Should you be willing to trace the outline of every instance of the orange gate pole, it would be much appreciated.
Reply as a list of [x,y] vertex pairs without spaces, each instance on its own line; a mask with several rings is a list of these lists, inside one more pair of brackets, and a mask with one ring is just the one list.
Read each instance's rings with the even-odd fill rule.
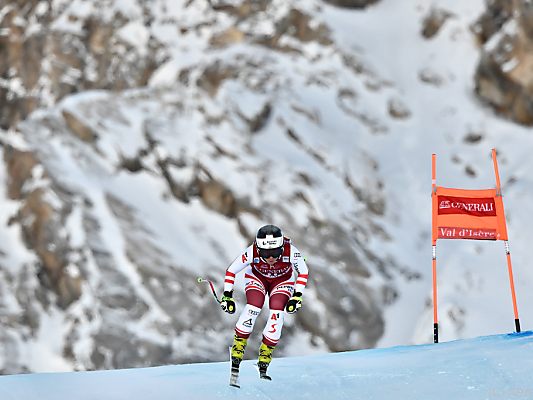
[[436,154],[432,154],[432,265],[433,299],[433,335],[434,343],[438,343],[438,320],[437,297],[437,279],[436,248],[437,238],[435,233],[437,228],[436,225],[436,207],[435,202],[437,201],[436,194],[437,189],[436,182]]
[[[511,258],[509,244],[507,240],[505,240],[505,250],[506,254],[511,293],[515,320],[515,327],[517,333],[521,332],[518,311],[515,289]],[[496,151],[493,147],[492,152],[492,157],[494,168],[496,180],[496,188],[497,196],[502,196],[500,181],[497,159],[496,158]]]

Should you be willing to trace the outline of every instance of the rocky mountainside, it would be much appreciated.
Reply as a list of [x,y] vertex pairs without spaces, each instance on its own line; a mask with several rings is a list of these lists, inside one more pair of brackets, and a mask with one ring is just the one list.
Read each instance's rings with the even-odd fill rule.
[[533,87],[532,83],[533,75],[533,4],[530,0],[510,1],[493,1],[487,2],[487,11],[473,24],[473,30],[483,45],[482,54],[475,77],[476,89],[476,94],[493,108],[496,112],[521,124],[533,126]]
[[[385,136],[416,119],[401,86],[374,64],[374,56],[344,42],[345,21],[387,4],[383,1],[169,1],[31,1],[5,1],[0,8],[0,121],[3,159],[0,272],[1,366],[4,374],[29,370],[116,368],[225,359],[234,321],[221,313],[205,288],[198,287],[194,279],[199,273],[221,282],[225,267],[253,238],[256,228],[266,221],[281,225],[308,258],[312,274],[303,310],[288,321],[278,355],[297,351],[336,351],[375,346],[386,330],[385,310],[401,297],[400,283],[421,280],[419,267],[407,264],[408,256],[396,257],[398,215],[386,199],[392,190],[374,150]],[[505,116],[528,124],[528,71],[508,67],[512,56],[527,67],[527,0],[509,6],[493,1],[471,28],[482,44],[475,93]],[[432,40],[456,15],[444,5],[424,10],[416,24],[420,43]],[[431,69],[420,69],[418,79],[424,86],[439,87],[444,80]],[[505,59],[498,58],[506,40],[516,43]]]

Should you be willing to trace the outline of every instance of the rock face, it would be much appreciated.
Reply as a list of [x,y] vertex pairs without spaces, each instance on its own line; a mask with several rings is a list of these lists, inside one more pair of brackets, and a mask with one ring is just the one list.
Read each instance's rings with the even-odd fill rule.
[[[7,129],[14,126],[38,107],[49,106],[68,95],[89,89],[121,90],[145,85],[156,67],[165,59],[159,45],[153,38],[147,38],[146,53],[140,54],[135,46],[121,37],[122,30],[128,28],[129,19],[117,10],[110,10],[99,18],[95,16],[83,17],[74,7],[64,3],[54,8],[50,3],[36,0],[25,2],[9,1],[2,6],[2,18],[0,22],[0,75],[4,83],[0,87],[0,128]],[[144,25],[136,28],[142,31]],[[144,23],[149,24],[148,16]],[[100,6],[95,1],[95,7]]]
[[377,2],[379,0],[325,0],[326,2],[339,7],[349,8],[360,9],[364,8],[372,4]]
[[430,12],[426,16],[423,21],[422,34],[423,38],[429,39],[435,36],[441,28],[447,19],[453,16],[452,14],[447,11],[443,9],[435,8],[431,8]]
[[[305,118],[313,127],[321,126],[320,110],[310,110],[295,103],[280,108],[274,99],[279,91],[290,90],[291,82],[280,75],[278,57],[306,57],[306,46],[313,49],[313,63],[338,51],[342,65],[350,74],[371,75],[355,58],[336,48],[328,27],[291,3],[280,7],[267,1],[185,3],[178,12],[172,0],[153,7],[137,0],[122,8],[120,2],[46,1],[5,1],[0,8],[0,113],[7,198],[14,206],[6,221],[15,238],[18,234],[24,261],[12,266],[0,261],[0,290],[10,300],[0,300],[1,347],[5,349],[0,371],[8,373],[32,370],[32,362],[24,357],[23,343],[37,342],[49,319],[58,318],[61,334],[55,360],[66,369],[105,369],[226,359],[226,343],[220,332],[231,332],[234,322],[224,318],[205,289],[196,286],[197,260],[212,267],[208,276],[218,281],[231,256],[210,229],[211,220],[228,227],[237,226],[236,239],[249,244],[259,223],[275,218],[306,253],[316,258],[307,307],[296,316],[298,330],[288,324],[279,355],[291,337],[309,336],[309,345],[336,351],[374,346],[384,331],[382,292],[395,293],[385,262],[365,248],[365,235],[381,229],[366,219],[383,215],[386,208],[374,161],[363,157],[364,181],[353,170],[330,165],[325,153],[311,144],[290,118]],[[298,168],[268,171],[275,163],[254,144],[267,131],[281,132],[282,141],[313,161],[330,176],[323,183]],[[354,217],[350,207],[343,221],[330,221],[318,212],[312,193],[326,183],[334,182],[367,216]],[[160,71],[174,50],[186,48],[192,41],[205,55],[176,71],[168,89],[142,88]],[[135,200],[155,190],[160,197],[152,208],[169,208],[168,220],[159,225],[147,218]],[[224,99],[229,85],[237,85],[257,99],[258,108]],[[258,47],[268,55],[260,60],[244,52],[224,59],[208,55],[246,45]],[[351,117],[365,125],[380,126],[380,122],[366,117],[353,105],[347,106]],[[331,1],[339,7],[362,8],[376,2],[368,1]],[[167,223],[182,234],[172,237],[177,246],[165,244]],[[396,101],[390,111],[398,118],[408,118],[408,111]],[[189,240],[206,244],[200,252],[189,242],[180,252],[174,248]],[[187,225],[185,221],[196,212],[205,217]],[[309,85],[328,86],[309,74]],[[305,218],[295,218],[293,206],[305,211]],[[282,187],[282,193],[272,198],[269,188]],[[267,30],[255,27],[266,14]],[[349,91],[332,82],[334,94]],[[365,284],[371,278],[382,283],[375,288]],[[136,194],[127,196],[118,187],[128,188]],[[0,257],[9,256],[10,249],[1,248]],[[177,219],[171,214],[191,208]],[[87,98],[75,96],[92,89]],[[379,79],[371,77],[379,91]],[[151,183],[147,190],[140,182]]]
[[533,5],[528,0],[514,2],[500,1],[489,2],[487,11],[473,26],[474,31],[483,45],[481,58],[475,76],[476,92],[479,97],[493,108],[498,114],[525,125],[533,125],[533,76],[531,72],[533,67]]
[[18,215],[10,221],[20,223],[25,244],[33,249],[41,261],[38,274],[43,286],[56,292],[58,297],[57,302],[60,307],[64,308],[80,298],[81,293],[81,280],[79,276],[72,276],[67,270],[69,249],[66,240],[59,232],[61,227],[64,223],[63,219],[69,210],[55,209],[48,199],[47,189],[40,187],[24,190],[24,186],[32,180],[32,171],[39,163],[33,153],[20,151],[11,147],[7,147],[4,152],[4,160],[11,179],[8,183],[8,192],[11,200],[23,200],[23,205],[19,210]]

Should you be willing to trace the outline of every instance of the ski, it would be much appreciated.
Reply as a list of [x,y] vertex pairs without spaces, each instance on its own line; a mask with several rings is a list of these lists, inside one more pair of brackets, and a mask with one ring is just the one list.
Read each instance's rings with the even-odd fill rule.
[[238,384],[239,372],[239,368],[232,365],[231,370],[230,381],[229,385],[233,387],[240,388],[240,385]]
[[232,347],[229,347],[230,358],[230,362],[231,368],[229,385],[232,387],[240,388],[240,386],[238,382],[239,375],[240,359],[231,356]]

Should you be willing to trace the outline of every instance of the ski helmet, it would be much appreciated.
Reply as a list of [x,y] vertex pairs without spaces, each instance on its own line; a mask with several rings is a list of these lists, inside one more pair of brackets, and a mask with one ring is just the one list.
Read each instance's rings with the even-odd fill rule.
[[283,243],[284,243],[282,231],[279,227],[272,225],[265,225],[258,230],[256,237],[256,243],[260,257],[264,259],[271,257],[278,258],[282,255],[283,251]]

